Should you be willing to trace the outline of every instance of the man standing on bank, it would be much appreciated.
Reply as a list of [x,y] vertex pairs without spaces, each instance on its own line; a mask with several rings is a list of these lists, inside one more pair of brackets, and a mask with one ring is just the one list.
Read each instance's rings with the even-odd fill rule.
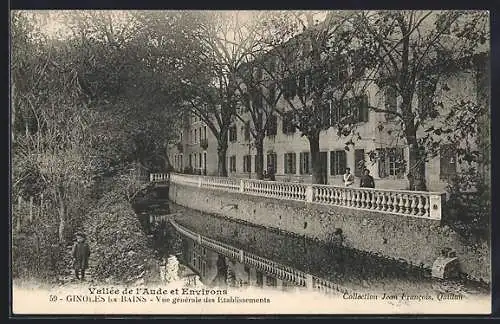
[[84,280],[85,275],[85,271],[88,267],[88,261],[90,254],[90,248],[86,240],[86,235],[80,232],[76,232],[76,238],[77,242],[74,244],[72,249],[73,265],[75,272],[76,279]]
[[361,178],[360,185],[360,187],[365,188],[375,188],[374,179],[369,173],[371,172],[367,169],[365,169]]

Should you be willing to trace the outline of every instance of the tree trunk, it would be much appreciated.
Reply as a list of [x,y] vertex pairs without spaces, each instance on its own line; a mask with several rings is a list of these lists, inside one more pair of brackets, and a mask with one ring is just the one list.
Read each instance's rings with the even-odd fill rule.
[[65,241],[66,216],[66,206],[63,198],[63,194],[61,189],[57,190],[57,194],[59,205],[58,212],[59,216],[59,220],[58,233],[59,242],[62,243]]
[[15,141],[15,113],[16,109],[15,102],[15,84],[16,83],[12,82],[11,93],[11,139],[13,144]]
[[218,152],[218,176],[225,177],[229,176],[228,175],[226,162],[227,142],[225,143],[219,143],[218,149],[217,154]]
[[307,136],[310,145],[310,149],[312,169],[312,184],[324,184],[326,179],[324,179],[322,171],[322,167],[320,159],[319,140],[319,132],[318,134],[314,134]]
[[408,162],[409,170],[409,190],[423,191],[427,191],[426,182],[426,176],[425,155],[422,148],[418,145],[416,138],[416,131],[415,127],[406,127],[406,136],[407,142],[409,146],[409,164]]
[[258,136],[255,138],[256,152],[255,169],[257,177],[257,179],[262,180],[263,178],[263,166],[264,162],[263,155],[264,148],[263,147],[263,138],[262,136]]
[[58,234],[59,242],[62,243],[64,242],[65,238],[66,218],[66,210],[64,202],[63,203],[61,198],[60,200],[59,213],[59,221]]

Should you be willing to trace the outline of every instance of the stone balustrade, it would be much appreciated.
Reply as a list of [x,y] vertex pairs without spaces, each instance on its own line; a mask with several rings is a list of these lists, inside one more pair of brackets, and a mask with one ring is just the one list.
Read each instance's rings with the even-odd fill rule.
[[437,220],[441,220],[441,207],[444,202],[445,193],[431,192],[362,188],[345,187],[341,186],[309,184],[245,179],[240,179],[217,177],[172,174],[171,181],[175,183],[235,192],[272,198],[301,201],[312,203],[379,212],[383,213],[425,218]]
[[308,274],[289,266],[284,265],[262,257],[236,248],[221,242],[208,238],[188,229],[172,220],[169,221],[179,233],[195,241],[199,244],[215,251],[220,254],[235,260],[237,260],[244,264],[251,266],[268,274],[273,275],[279,279],[294,283],[297,286],[306,288],[310,290],[314,290],[326,294],[337,294],[346,292],[347,290],[337,284],[313,275]]
[[169,174],[165,173],[151,173],[150,176],[150,182],[165,182],[169,181]]

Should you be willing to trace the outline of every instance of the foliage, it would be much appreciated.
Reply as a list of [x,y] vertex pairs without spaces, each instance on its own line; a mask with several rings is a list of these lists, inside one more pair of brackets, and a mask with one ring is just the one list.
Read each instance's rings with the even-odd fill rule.
[[473,242],[485,241],[489,244],[491,224],[491,187],[489,181],[485,180],[480,170],[472,165],[454,178],[448,186],[449,197],[444,208],[447,223],[464,237]]
[[[377,45],[375,56],[379,69],[375,81],[381,92],[393,91],[400,100],[396,109],[388,107],[383,108],[371,107],[375,112],[384,113],[388,120],[385,130],[390,136],[403,138],[411,151],[408,163],[408,174],[414,178],[414,183],[410,182],[410,189],[426,190],[425,175],[425,161],[435,155],[443,134],[450,134],[444,128],[455,131],[458,127],[465,126],[464,122],[454,118],[472,106],[483,105],[483,102],[451,102],[443,99],[442,93],[450,90],[447,83],[450,78],[466,71],[473,71],[485,64],[474,62],[476,57],[487,50],[487,43],[489,39],[488,14],[483,11],[451,11],[367,11],[358,13],[357,22],[366,38]],[[353,127],[346,129],[353,131]],[[451,120],[457,123],[450,124]]]
[[[346,105],[346,102],[363,95],[371,80],[365,72],[376,64],[373,59],[376,48],[373,41],[367,39],[360,33],[355,14],[330,12],[325,21],[316,25],[308,25],[297,19],[296,13],[292,12],[290,14],[269,20],[266,25],[275,30],[280,30],[285,41],[280,42],[272,35],[262,40],[273,48],[269,52],[270,57],[260,61],[260,66],[281,91],[285,108],[275,110],[290,122],[292,133],[296,128],[309,139],[313,173],[313,183],[325,183],[320,171],[319,150],[319,135],[322,130],[326,130],[333,126],[337,126],[340,135],[346,125],[356,125],[361,114],[356,104]],[[331,108],[345,112],[336,120],[332,117]]]
[[106,279],[125,283],[140,279],[153,280],[156,273],[155,267],[157,267],[154,251],[149,246],[148,239],[142,229],[140,223],[129,202],[119,193],[112,191],[100,198],[97,207],[89,212],[84,229],[88,237],[91,253],[89,263],[93,265],[93,275],[97,281]]

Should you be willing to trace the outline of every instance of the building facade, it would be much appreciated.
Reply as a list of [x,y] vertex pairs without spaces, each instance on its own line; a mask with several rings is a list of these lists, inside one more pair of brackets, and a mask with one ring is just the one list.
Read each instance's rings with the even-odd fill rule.
[[[368,169],[375,180],[375,188],[398,189],[406,189],[408,185],[406,164],[409,158],[409,150],[404,137],[401,132],[401,125],[388,114],[377,112],[369,107],[399,111],[402,98],[389,89],[378,88],[375,84],[371,84],[361,96],[352,101],[357,107],[356,122],[357,138],[339,136],[335,124],[336,118],[341,118],[341,112],[331,107],[327,113],[332,126],[320,133],[320,159],[322,172],[329,185],[342,185],[342,176],[346,168],[350,168],[355,177],[355,186],[359,186],[360,177],[364,168]],[[278,110],[284,113],[274,115],[268,127],[264,141],[264,169],[272,167],[277,181],[299,182],[310,183],[312,178],[311,158],[308,140],[290,124],[286,101],[282,99],[278,103]],[[169,156],[175,171],[209,175],[217,175],[217,141],[206,125],[198,117],[192,116],[185,120],[184,127],[179,137],[179,144],[171,147]],[[437,83],[433,99],[442,103],[442,107],[452,107],[459,102],[474,101],[483,105],[489,105],[488,95],[485,91],[489,78],[488,54],[482,56],[478,68],[460,71],[451,74]],[[243,113],[242,120],[235,118],[228,135],[228,148],[226,158],[226,163],[229,177],[256,178],[256,151],[253,139],[249,131],[252,119]],[[447,137],[443,133],[437,156],[429,159],[426,163],[426,183],[429,191],[444,191],[450,179],[462,170],[457,155],[458,144],[447,141]],[[422,105],[432,104],[424,91],[417,91],[413,104],[417,108]],[[438,116],[432,122],[436,126],[446,123],[445,119]],[[384,158],[370,159],[372,151]],[[489,130],[489,119],[485,125]],[[425,135],[421,129],[419,136]]]

